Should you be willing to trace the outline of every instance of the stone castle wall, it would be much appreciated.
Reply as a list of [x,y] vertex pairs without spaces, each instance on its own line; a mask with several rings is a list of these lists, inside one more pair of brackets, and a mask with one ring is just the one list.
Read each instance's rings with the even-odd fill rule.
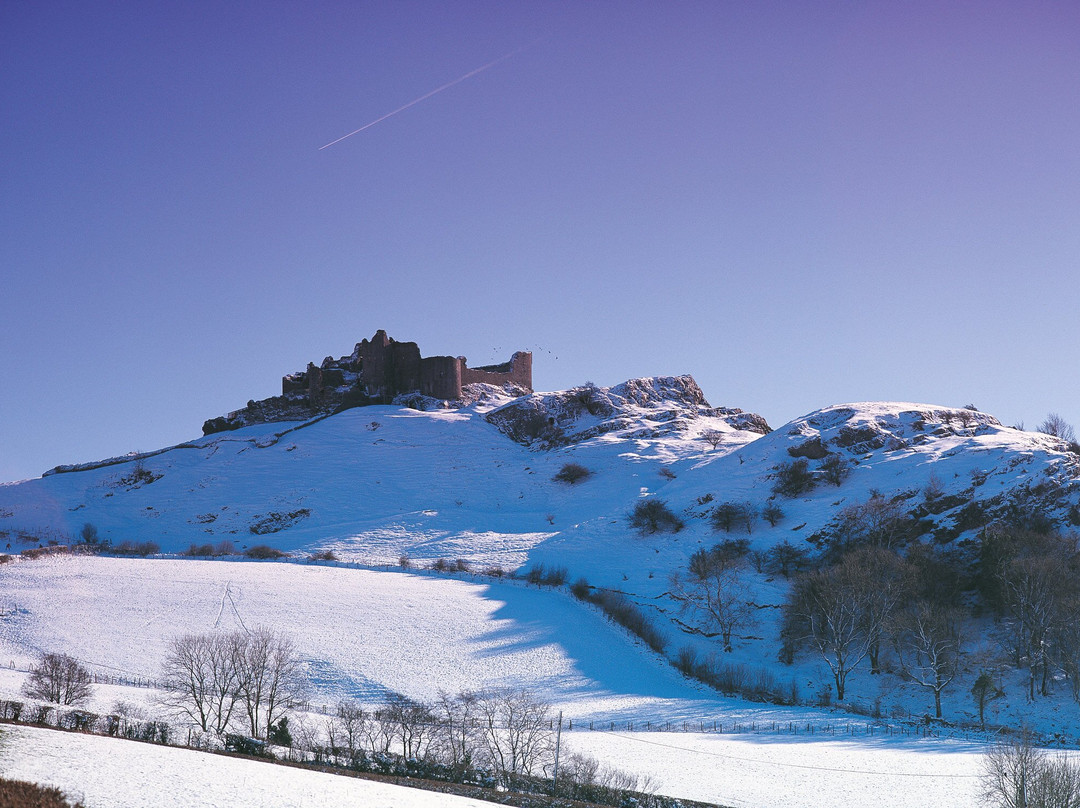
[[249,401],[245,408],[204,422],[204,434],[226,431],[257,423],[304,419],[357,406],[391,403],[397,395],[416,392],[438,399],[455,400],[462,398],[462,386],[480,382],[500,386],[508,383],[532,392],[532,355],[528,352],[516,352],[508,363],[471,369],[464,357],[436,356],[423,358],[416,342],[398,342],[389,337],[384,330],[380,330],[370,339],[357,343],[352,354],[338,359],[327,356],[319,366],[310,362],[305,370],[282,377],[282,395],[260,401]]

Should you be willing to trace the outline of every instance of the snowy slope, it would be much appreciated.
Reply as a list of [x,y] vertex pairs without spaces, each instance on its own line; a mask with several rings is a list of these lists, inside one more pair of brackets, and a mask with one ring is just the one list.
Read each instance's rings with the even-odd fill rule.
[[[880,737],[845,741],[766,732],[731,734],[731,724],[845,724],[851,719],[803,708],[765,707],[719,696],[683,679],[652,653],[594,613],[576,606],[565,593],[506,583],[491,584],[418,574],[289,564],[64,557],[0,566],[0,659],[22,669],[38,649],[66,649],[99,673],[153,679],[169,639],[177,634],[268,624],[295,637],[315,686],[310,696],[316,710],[343,697],[374,703],[389,689],[427,700],[440,691],[511,685],[527,687],[554,704],[578,728],[562,735],[566,748],[650,778],[661,793],[738,806],[771,806],[782,796],[792,806],[843,806],[858,798],[893,808],[932,804],[973,805],[982,744]],[[0,773],[56,784],[87,797],[90,805],[155,805],[153,782],[170,795],[201,793],[191,805],[232,804],[235,778],[265,777],[267,791],[257,792],[273,804],[330,804],[355,796],[355,787],[302,776],[293,781],[275,769],[253,771],[228,760],[144,745],[18,728],[10,728],[8,744],[0,743]],[[152,689],[98,685],[90,709],[103,714],[120,701],[159,717],[163,708]],[[600,731],[609,722],[719,724],[726,733]],[[16,698],[24,673],[0,669],[0,698]],[[267,793],[290,799],[297,788],[307,802],[275,802]],[[107,753],[107,769],[95,768],[94,756]],[[595,721],[598,732],[581,729]],[[145,801],[130,797],[146,791]]]
[[[122,458],[0,487],[0,528],[11,552],[71,537],[89,522],[109,541],[152,541],[173,554],[195,543],[271,544],[304,559],[313,550],[332,549],[344,561],[375,565],[396,564],[403,553],[421,565],[438,558],[466,559],[474,570],[544,563],[629,594],[655,617],[670,640],[669,656],[685,645],[716,652],[715,643],[687,630],[667,593],[670,573],[683,568],[693,552],[726,537],[710,528],[708,515],[718,502],[780,505],[785,517],[773,527],[760,518],[747,538],[755,549],[825,537],[843,509],[880,494],[920,521],[921,541],[956,547],[999,514],[1039,516],[1067,529],[1078,520],[1077,456],[1060,439],[1005,427],[985,413],[913,403],[861,403],[828,407],[769,432],[751,414],[711,408],[684,376],[514,399],[490,393],[459,409],[361,408],[305,423],[263,425],[206,437],[137,458]],[[564,592],[542,592],[488,578],[461,580],[322,566],[193,561],[61,558],[0,565],[0,658],[24,667],[38,649],[61,647],[100,667],[152,678],[168,637],[180,631],[261,622],[288,631],[306,645],[317,694],[330,703],[341,697],[378,697],[386,688],[429,699],[436,689],[526,683],[578,720],[836,721],[837,714],[720,698],[678,677],[657,657]],[[750,572],[750,594],[760,612],[724,661],[772,671],[809,701],[831,680],[823,663],[804,653],[792,667],[776,665],[778,608],[788,591],[785,580]],[[1080,716],[1065,694],[1029,705],[1021,697],[1023,671],[1004,673],[1007,696],[991,704],[988,720],[1080,736]],[[923,715],[930,695],[896,675],[872,676],[860,668],[848,682],[852,701],[896,716]],[[773,493],[783,464],[804,459],[815,478],[830,456],[846,463],[848,477],[789,499]],[[627,513],[643,497],[662,497],[688,524],[680,533],[643,536],[628,528]],[[970,648],[962,679],[944,695],[946,717],[971,721],[970,680],[997,649],[988,633]],[[574,486],[551,479],[569,461],[593,472]],[[18,689],[18,679],[3,675],[0,689]],[[719,432],[715,448],[702,436]]]
[[[783,742],[764,745],[745,738],[689,733],[636,733],[631,736],[577,731],[563,734],[569,752],[585,752],[601,759],[616,760],[626,769],[650,775],[661,793],[743,808],[841,808],[852,805],[874,805],[883,808],[923,808],[928,805],[973,808],[980,804],[978,782],[979,748],[963,745],[878,744]],[[247,760],[115,739],[19,726],[6,729],[0,739],[0,775],[57,786],[92,808],[152,808],[181,805],[191,808],[286,806],[317,808],[359,805],[402,808],[491,806],[487,802]]]
[[268,805],[295,808],[338,808],[361,805],[383,808],[490,808],[491,802],[243,759],[211,755],[190,750],[73,733],[64,733],[22,726],[6,728],[0,739],[0,776],[57,787],[89,808],[219,808],[263,808]]
[[[957,520],[970,501],[985,506],[986,518],[1011,506],[1037,510],[1065,526],[1079,518],[1078,458],[1057,438],[1004,427],[987,414],[920,404],[870,403],[827,407],[766,434],[747,414],[709,408],[678,385],[679,377],[598,391],[603,405],[594,415],[567,393],[512,400],[492,396],[461,409],[424,411],[385,406],[354,409],[307,424],[268,424],[202,438],[149,456],[0,486],[0,530],[12,552],[52,539],[65,542],[89,522],[110,541],[154,541],[166,552],[178,552],[193,544],[231,540],[238,548],[259,543],[299,552],[332,547],[342,558],[376,564],[395,563],[403,552],[420,561],[443,557],[515,568],[529,561],[556,563],[608,585],[634,579],[634,586],[650,592],[699,545],[716,542],[700,500],[781,503],[786,518],[773,529],[760,520],[752,541],[764,548],[784,538],[799,541],[827,527],[841,509],[877,493],[910,499],[909,511],[921,507],[928,484],[939,489],[934,513],[923,513],[929,536],[948,542],[976,529]],[[845,459],[852,472],[839,488],[827,484],[793,501],[772,494],[776,467],[802,454],[814,470],[827,453]],[[687,518],[689,529],[675,536],[641,541],[628,530],[624,517],[639,497],[660,495]],[[539,411],[558,428],[559,439],[518,443],[506,436],[506,412]],[[566,462],[581,463],[594,474],[573,487],[551,479]],[[715,450],[701,438],[709,430],[722,433]]]

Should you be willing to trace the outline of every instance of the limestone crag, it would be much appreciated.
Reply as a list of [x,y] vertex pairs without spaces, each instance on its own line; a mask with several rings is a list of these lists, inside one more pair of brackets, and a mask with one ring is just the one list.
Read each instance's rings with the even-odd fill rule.
[[389,404],[398,396],[414,393],[437,400],[456,401],[461,399],[463,386],[472,384],[507,385],[532,392],[532,356],[530,352],[517,352],[503,365],[469,368],[465,358],[445,356],[422,357],[416,342],[397,342],[380,329],[371,339],[357,343],[352,353],[337,359],[328,356],[318,365],[310,362],[306,369],[282,377],[282,395],[258,401],[251,401],[242,409],[206,421],[203,426],[204,435],[232,430],[258,423],[304,420],[354,407],[375,404]]

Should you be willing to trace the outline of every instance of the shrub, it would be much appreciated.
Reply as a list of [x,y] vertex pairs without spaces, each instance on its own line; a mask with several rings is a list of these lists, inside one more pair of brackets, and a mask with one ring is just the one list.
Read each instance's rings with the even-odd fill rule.
[[688,646],[683,646],[678,650],[675,662],[675,667],[686,676],[697,678],[701,672],[701,663],[698,653],[695,648]]
[[183,552],[182,555],[194,557],[214,557],[235,554],[235,547],[231,541],[225,540],[215,545],[209,543],[201,544],[191,544],[188,549]]
[[668,643],[666,636],[654,625],[640,608],[622,594],[605,590],[597,590],[587,599],[599,607],[612,620],[630,631],[646,642],[647,646],[662,654]]
[[84,524],[80,531],[80,537],[85,544],[97,544],[99,540],[98,530],[94,524],[88,522]]
[[43,653],[38,663],[31,672],[23,687],[23,691],[28,697],[58,704],[71,705],[80,703],[89,699],[92,693],[90,672],[76,659],[66,654]]
[[260,757],[272,757],[265,742],[257,739],[234,734],[226,734],[224,744],[226,751],[234,752],[238,754]]
[[659,468],[659,475],[668,480],[675,480],[677,475],[667,466]]
[[251,524],[248,529],[253,535],[265,535],[287,529],[310,515],[310,508],[301,508],[291,512],[273,512]]
[[482,572],[483,575],[495,578],[503,578],[506,574],[504,568],[498,565],[494,565],[485,568]]
[[331,549],[321,551],[310,556],[310,561],[322,561],[335,562],[339,560],[335,553]]
[[667,532],[676,533],[686,525],[670,508],[663,499],[652,498],[639,500],[635,505],[629,517],[630,526],[646,534],[652,534],[660,532]]
[[110,552],[115,555],[137,556],[144,557],[156,554],[160,552],[160,546],[153,542],[134,542],[127,540],[112,546]]
[[822,461],[819,467],[823,478],[829,483],[835,486],[839,487],[851,472],[850,464],[844,459],[836,454],[831,454]]
[[244,555],[248,558],[260,560],[268,560],[285,558],[290,557],[288,553],[266,545],[256,545],[245,550]]
[[0,778],[0,805],[12,808],[82,808],[83,802],[72,802],[59,788],[43,786],[27,782]]
[[775,527],[778,522],[782,521],[784,517],[784,513],[780,507],[770,502],[761,512],[761,516],[769,523],[771,527]]
[[592,588],[585,578],[579,578],[570,586],[570,590],[573,595],[580,600],[589,600]]
[[432,563],[432,569],[436,571],[442,572],[446,572],[450,569],[450,565],[445,558],[439,557],[436,561]]
[[780,463],[776,468],[775,482],[772,490],[775,493],[788,498],[793,498],[812,491],[817,484],[805,457],[797,460]]
[[710,518],[711,523],[714,530],[728,532],[735,528],[741,529],[751,534],[758,515],[756,507],[751,503],[747,502],[743,503],[725,502],[714,508]]
[[566,567],[553,567],[549,569],[542,563],[532,567],[525,575],[526,581],[537,586],[550,586],[554,587],[561,586],[565,583],[568,577],[568,571]]
[[559,472],[554,475],[553,480],[572,485],[577,483],[589,477],[592,473],[587,467],[577,463],[571,462],[563,465]]

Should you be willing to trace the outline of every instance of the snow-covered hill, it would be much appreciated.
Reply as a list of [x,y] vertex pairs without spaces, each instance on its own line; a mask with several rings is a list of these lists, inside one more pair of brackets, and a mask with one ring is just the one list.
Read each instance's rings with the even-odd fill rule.
[[[259,543],[299,553],[330,548],[343,560],[395,564],[403,553],[420,562],[443,558],[514,568],[539,562],[561,565],[600,584],[631,580],[649,592],[698,547],[718,540],[706,518],[718,502],[773,504],[783,512],[774,526],[759,518],[748,537],[756,548],[826,536],[843,508],[878,495],[894,501],[919,524],[924,542],[959,543],[996,517],[1040,518],[1065,528],[1080,522],[1079,458],[1058,438],[1003,426],[991,416],[972,410],[903,403],[865,403],[828,407],[771,431],[761,417],[738,410],[710,407],[691,377],[672,377],[510,399],[494,388],[474,390],[472,403],[451,410],[372,405],[305,422],[264,424],[196,439],[168,449],[76,467],[60,467],[42,478],[0,486],[0,537],[13,553],[51,540],[65,543],[91,523],[103,540],[158,543],[163,552],[181,552],[191,545],[231,541],[238,549]],[[641,497],[660,497],[687,520],[687,531],[643,539],[628,527],[626,515]],[[791,498],[774,493],[780,469],[801,461],[818,485]],[[572,486],[552,479],[566,463],[580,464],[592,474]],[[829,468],[840,467],[836,486],[825,481]]]
[[[450,408],[412,396],[409,406],[369,406],[297,423],[264,424],[208,436],[156,452],[56,470],[42,478],[0,486],[0,539],[11,554],[53,541],[67,544],[89,523],[103,541],[155,542],[164,553],[181,553],[191,546],[230,542],[237,552],[263,543],[300,557],[328,549],[343,561],[395,566],[406,555],[414,566],[461,559],[472,570],[566,567],[570,577],[628,593],[668,628],[674,653],[683,641],[707,654],[713,645],[688,631],[668,593],[671,573],[684,569],[695,551],[735,537],[761,552],[784,542],[813,551],[835,539],[847,509],[876,499],[904,518],[905,540],[970,555],[982,526],[999,519],[1068,529],[1080,521],[1079,458],[1066,443],[1049,435],[1010,428],[979,411],[909,403],[862,403],[826,407],[772,431],[758,415],[711,406],[691,377],[668,377],[511,398],[498,388],[473,387],[466,403]],[[761,614],[726,658],[740,663],[775,659],[779,643],[777,618],[789,583],[764,571],[751,576],[751,595]],[[643,535],[630,527],[627,516],[635,504],[650,498],[664,500],[687,525],[680,532]],[[758,516],[729,534],[716,531],[711,518],[723,503],[747,504]],[[569,462],[588,469],[589,475],[573,484],[554,479]],[[860,684],[858,671],[852,693],[880,701],[877,677]],[[802,686],[806,699],[830,677],[810,669]],[[787,470],[803,467],[804,483],[778,493]]]
[[[245,620],[271,624],[305,644],[317,694],[330,703],[341,697],[376,698],[388,689],[427,699],[441,686],[472,688],[502,683],[525,683],[580,720],[833,721],[811,706],[832,680],[822,660],[804,652],[790,665],[778,665],[779,611],[791,584],[769,569],[747,569],[747,595],[757,610],[727,653],[690,623],[670,595],[671,573],[684,570],[695,552],[734,537],[762,553],[785,542],[816,551],[838,538],[851,507],[883,502],[904,520],[904,541],[969,555],[983,526],[993,522],[1067,530],[1080,521],[1080,459],[1071,446],[1052,436],[1013,429],[978,411],[908,403],[861,403],[827,407],[773,430],[755,414],[710,405],[691,377],[668,377],[515,398],[496,388],[474,386],[456,407],[413,396],[395,406],[368,406],[300,422],[255,425],[152,452],[54,470],[38,479],[0,485],[0,548],[11,554],[74,541],[84,530],[111,544],[153,542],[167,556],[197,545],[230,543],[236,554],[254,545],[268,544],[300,560],[325,549],[368,570],[313,565],[77,558],[19,561],[0,566],[0,653],[23,669],[40,649],[70,651],[99,670],[152,678],[166,642],[180,630],[207,630]],[[798,696],[796,707],[765,706],[721,696],[676,674],[661,657],[632,642],[565,592],[541,592],[481,575],[472,581],[376,572],[405,558],[412,567],[461,559],[474,574],[547,565],[634,598],[667,636],[669,661],[686,648],[774,680]],[[1065,694],[1031,703],[1022,699],[1024,670],[995,667],[1007,694],[989,707],[987,720],[1076,736],[1080,722]],[[929,710],[930,694],[894,672],[877,677],[860,667],[849,679],[850,701],[902,719]],[[1001,654],[985,616],[965,652],[961,680],[944,694],[946,717],[973,722],[970,680]],[[683,531],[641,534],[627,520],[637,502],[663,500],[685,524]],[[754,515],[727,534],[714,526],[717,507],[734,504]],[[572,483],[555,478],[570,463],[588,472]],[[0,676],[0,690],[18,690],[17,671]],[[759,805],[750,783],[740,800]]]

